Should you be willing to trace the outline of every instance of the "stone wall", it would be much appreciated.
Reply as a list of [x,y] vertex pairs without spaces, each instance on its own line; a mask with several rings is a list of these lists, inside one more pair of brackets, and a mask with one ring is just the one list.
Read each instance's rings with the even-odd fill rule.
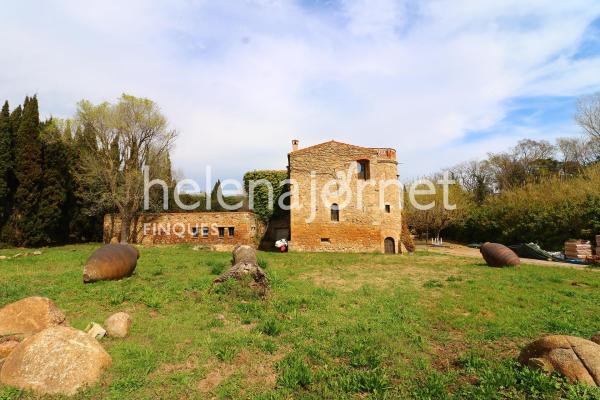
[[[232,250],[235,245],[240,244],[256,245],[258,240],[264,233],[264,225],[250,212],[183,212],[181,213],[170,213],[142,214],[133,225],[130,238],[131,242],[146,244],[165,244],[190,243],[218,250],[227,251]],[[104,241],[107,243],[118,239],[120,234],[120,219],[118,215],[109,214],[104,217]]]
[[[292,188],[292,203],[296,202],[296,206],[292,208],[290,216],[291,238],[290,251],[384,252],[384,238],[393,238],[395,253],[399,252],[401,229],[400,189],[397,184],[398,180],[395,150],[359,147],[332,141],[318,145],[293,151],[288,156],[291,182],[298,182]],[[352,163],[361,160],[369,161],[369,179],[360,179],[355,168],[349,172]],[[347,175],[351,194],[350,203],[343,205],[347,197],[343,190],[343,180],[339,179],[338,172]],[[334,203],[340,205],[339,221],[331,221],[331,207]],[[311,200],[317,198],[316,209],[312,218]],[[324,189],[327,193],[323,199],[322,190],[328,184],[330,189]],[[383,181],[387,181],[392,184],[384,188]],[[389,213],[385,206],[389,205]]]

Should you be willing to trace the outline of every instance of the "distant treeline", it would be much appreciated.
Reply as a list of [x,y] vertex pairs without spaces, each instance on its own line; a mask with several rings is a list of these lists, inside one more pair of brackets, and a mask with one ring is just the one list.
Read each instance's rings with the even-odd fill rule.
[[[544,140],[525,139],[506,152],[488,154],[487,159],[465,162],[448,169],[451,177],[460,184],[449,195],[458,206],[457,210],[446,210],[440,206],[428,211],[413,210],[408,204],[405,214],[414,232],[420,234],[428,232],[430,236],[442,235],[468,242],[494,241],[509,244],[523,242],[535,242],[549,249],[561,249],[564,241],[570,238],[581,238],[592,239],[600,231],[600,93],[580,100],[575,120],[585,134],[580,137],[559,138],[554,144]],[[442,174],[435,174],[432,180],[437,180]]]
[[509,244],[535,242],[550,250],[562,250],[564,241],[570,238],[577,238],[593,240],[596,234],[600,234],[600,165],[596,164],[587,167],[576,176],[565,179],[559,176],[549,177],[540,182],[528,183],[521,187],[510,189],[489,197],[482,203],[471,207],[460,222],[453,227],[453,233],[456,238],[469,242],[480,242],[491,241]]

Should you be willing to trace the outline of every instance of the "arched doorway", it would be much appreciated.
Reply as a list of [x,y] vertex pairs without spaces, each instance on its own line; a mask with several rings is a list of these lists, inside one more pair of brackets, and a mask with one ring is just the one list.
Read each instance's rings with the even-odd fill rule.
[[395,242],[393,238],[389,237],[386,237],[384,241],[384,252],[387,254],[394,254],[396,253],[395,248]]

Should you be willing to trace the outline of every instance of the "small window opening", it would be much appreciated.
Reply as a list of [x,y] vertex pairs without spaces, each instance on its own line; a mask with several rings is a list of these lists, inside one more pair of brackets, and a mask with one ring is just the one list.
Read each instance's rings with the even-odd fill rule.
[[225,235],[225,228],[223,227],[218,227],[218,234],[219,238],[223,238]]
[[385,207],[385,211],[386,213],[390,213],[391,211],[391,206],[388,204],[386,204]]
[[323,243],[330,243],[330,238],[322,238],[319,240]]
[[208,237],[209,235],[209,228],[207,227],[202,227],[202,237]]
[[228,230],[228,234],[230,237],[234,237],[235,232],[235,228],[233,227],[229,227]]
[[331,221],[339,221],[339,208],[338,204],[334,203],[331,206]]
[[199,234],[199,232],[198,227],[192,227],[191,229],[192,237],[194,238],[198,238]]
[[359,160],[358,162],[357,160],[358,168],[358,179],[366,180],[370,179],[369,162],[369,160]]

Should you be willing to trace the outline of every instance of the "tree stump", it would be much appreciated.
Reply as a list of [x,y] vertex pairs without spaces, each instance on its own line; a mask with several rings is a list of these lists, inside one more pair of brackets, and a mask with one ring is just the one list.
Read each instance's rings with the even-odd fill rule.
[[265,296],[268,292],[269,288],[269,284],[268,279],[263,269],[259,267],[256,255],[256,250],[250,246],[246,245],[237,245],[233,251],[233,256],[232,265],[230,269],[222,274],[212,282],[215,284],[220,284],[232,279],[239,281],[245,280],[249,276],[252,278],[251,283],[252,288],[256,290],[261,296]]

